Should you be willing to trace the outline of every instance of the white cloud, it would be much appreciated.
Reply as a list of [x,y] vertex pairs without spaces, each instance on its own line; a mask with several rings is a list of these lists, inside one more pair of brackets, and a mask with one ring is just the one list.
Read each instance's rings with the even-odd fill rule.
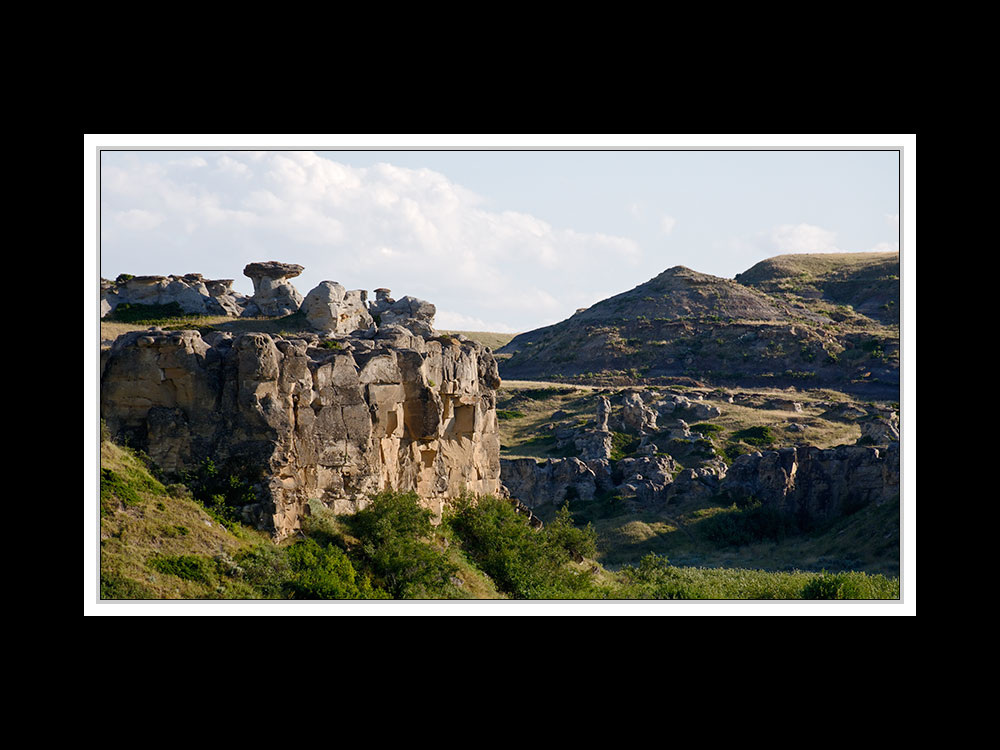
[[810,253],[837,252],[841,251],[836,242],[836,233],[817,226],[804,223],[794,225],[788,224],[775,226],[765,235],[763,244],[776,253]]
[[129,210],[117,212],[113,214],[114,220],[119,224],[128,229],[137,230],[147,230],[155,228],[164,221],[164,217],[157,213],[141,209],[129,209]]
[[507,333],[518,333],[506,323],[498,321],[487,322],[479,318],[451,311],[438,309],[435,318],[435,327],[444,330],[473,331]]
[[876,244],[872,249],[872,251],[883,252],[899,252],[899,242],[890,242],[884,241]]
[[191,170],[203,158],[144,163],[135,155],[107,158],[102,167],[101,189],[102,211],[121,228],[145,231],[141,248],[108,225],[102,236],[102,275],[200,272],[210,278],[236,278],[236,288],[249,293],[251,284],[242,275],[243,266],[252,261],[277,260],[302,264],[306,270],[293,282],[304,295],[322,280],[335,280],[351,288],[390,287],[396,297],[409,294],[427,299],[440,307],[438,326],[463,330],[525,330],[570,316],[581,297],[590,298],[596,286],[629,288],[637,282],[627,274],[643,256],[636,242],[623,237],[556,227],[540,217],[521,212],[486,210],[484,198],[430,169],[408,169],[384,163],[365,168],[348,166],[314,152],[233,152],[207,156],[206,169]]
[[894,229],[898,231],[899,227],[899,213],[891,214],[885,214],[885,218],[887,225]]
[[674,217],[664,215],[661,218],[660,224],[661,230],[664,235],[669,235],[673,230],[677,222]]

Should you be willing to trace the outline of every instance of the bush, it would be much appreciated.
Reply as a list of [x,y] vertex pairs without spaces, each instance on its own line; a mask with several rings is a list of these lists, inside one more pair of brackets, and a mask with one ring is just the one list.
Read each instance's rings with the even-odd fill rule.
[[720,546],[743,546],[767,541],[782,542],[788,535],[797,533],[799,530],[794,518],[772,507],[764,506],[758,501],[752,501],[741,509],[735,505],[727,512],[719,513],[702,522],[699,527],[710,541]]
[[888,579],[881,575],[870,575],[860,572],[849,572],[829,574],[824,571],[807,584],[802,590],[801,597],[805,599],[837,600],[856,599],[899,599],[899,579]]
[[592,524],[588,523],[586,527],[581,529],[575,526],[573,521],[568,502],[559,509],[554,520],[543,528],[543,532],[551,544],[564,550],[573,559],[579,562],[586,558],[594,558],[597,554],[597,548],[596,544],[597,536]]
[[212,582],[215,576],[215,563],[210,559],[197,555],[181,555],[177,556],[157,556],[149,559],[146,564],[154,570],[163,574],[176,576],[183,579],[208,584]]
[[155,304],[151,305],[136,303],[122,303],[116,306],[109,319],[119,322],[135,324],[146,323],[151,324],[166,320],[175,318],[190,317],[191,315],[185,312],[177,302],[175,301],[165,304]]
[[709,437],[715,434],[721,433],[724,430],[721,426],[709,423],[698,423],[690,426],[690,430],[698,433],[704,436]]
[[357,599],[386,598],[385,593],[375,590],[367,577],[359,577],[351,561],[343,551],[332,545],[324,547],[314,540],[307,539],[296,543],[287,549],[287,557],[290,574],[286,580],[281,582],[281,587],[294,599]]
[[772,445],[776,438],[770,427],[765,425],[752,427],[733,433],[732,437],[736,440],[742,441],[750,445],[759,447]]
[[445,552],[434,544],[433,513],[420,505],[420,500],[415,492],[404,493],[387,491],[374,496],[368,507],[344,519],[344,523],[360,542],[360,564],[372,577],[375,582],[385,588],[393,598],[447,598],[458,594],[450,579],[458,572],[458,566],[449,559]]
[[562,520],[542,530],[536,530],[529,525],[525,516],[518,514],[510,501],[488,496],[479,499],[463,498],[456,502],[448,519],[449,526],[460,540],[466,553],[493,581],[499,590],[514,598],[527,599],[589,598],[602,595],[595,587],[589,572],[572,570],[565,565],[571,560],[571,550],[589,549],[592,529],[578,535],[571,532],[564,512]]
[[225,463],[220,467],[210,458],[205,458],[196,470],[188,472],[183,477],[194,498],[202,504],[219,521],[228,527],[242,521],[242,507],[254,503],[257,499],[254,486],[260,475],[260,469],[248,462],[233,460]]
[[619,432],[612,432],[612,447],[610,457],[611,461],[618,461],[634,452],[639,446],[641,439],[638,437]]
[[102,573],[100,580],[100,596],[101,600],[110,599],[127,600],[150,599],[156,598],[153,592],[143,584],[118,574],[108,574]]

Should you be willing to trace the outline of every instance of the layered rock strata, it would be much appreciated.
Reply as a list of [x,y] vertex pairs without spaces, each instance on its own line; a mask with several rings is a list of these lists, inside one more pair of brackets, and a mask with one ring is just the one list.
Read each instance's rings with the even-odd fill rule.
[[308,333],[284,337],[258,333],[212,333],[203,338],[197,331],[140,331],[119,336],[107,355],[101,382],[101,413],[112,435],[143,449],[164,471],[179,472],[195,468],[206,457],[221,465],[232,460],[260,467],[255,502],[242,508],[246,520],[273,531],[278,540],[295,532],[311,500],[318,500],[340,514],[363,508],[371,494],[388,489],[418,492],[426,506],[439,515],[444,502],[463,493],[496,494],[500,492],[499,436],[496,413],[497,364],[489,350],[461,336],[446,343],[422,338],[399,326],[389,325],[332,341]]

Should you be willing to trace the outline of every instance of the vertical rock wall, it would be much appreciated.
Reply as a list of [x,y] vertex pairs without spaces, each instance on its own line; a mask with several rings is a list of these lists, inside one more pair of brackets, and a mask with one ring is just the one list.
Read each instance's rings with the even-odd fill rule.
[[101,413],[113,436],[128,437],[166,471],[193,469],[207,456],[215,461],[240,460],[259,466],[263,477],[257,486],[258,502],[244,509],[245,516],[282,538],[297,530],[310,500],[318,500],[339,513],[361,509],[371,494],[386,489],[415,490],[429,508],[439,515],[446,500],[467,491],[477,495],[500,493],[499,435],[496,414],[497,365],[490,351],[474,342],[458,338],[426,339],[396,326],[385,326],[374,338],[350,337],[334,341],[309,334],[280,337],[262,333],[201,335],[194,331],[165,332],[156,330],[126,334],[116,341],[104,363],[101,390]]

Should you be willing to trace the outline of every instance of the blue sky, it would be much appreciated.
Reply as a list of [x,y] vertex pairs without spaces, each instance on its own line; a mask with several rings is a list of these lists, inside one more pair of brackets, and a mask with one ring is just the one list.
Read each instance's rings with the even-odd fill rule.
[[895,151],[849,150],[711,150],[241,151],[103,151],[100,163],[100,275],[201,273],[210,278],[235,278],[237,288],[248,293],[252,286],[241,270],[247,263],[260,260],[294,261],[307,269],[293,282],[304,295],[322,280],[335,280],[350,288],[390,287],[396,297],[411,293],[438,306],[438,328],[521,331],[563,320],[573,311],[630,288],[677,264],[730,279],[762,259],[782,253],[899,250],[899,154]]

